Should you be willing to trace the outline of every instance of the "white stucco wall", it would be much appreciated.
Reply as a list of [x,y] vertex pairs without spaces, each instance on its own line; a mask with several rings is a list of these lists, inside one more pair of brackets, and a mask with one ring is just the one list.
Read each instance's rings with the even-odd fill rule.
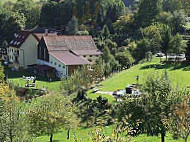
[[68,74],[67,72],[68,68],[66,65],[61,62],[51,55],[49,55],[49,62],[43,61],[38,59],[37,63],[41,65],[47,65],[55,68],[57,72],[57,76],[61,78],[65,78]]
[[7,52],[9,60],[10,63],[14,63],[15,61],[15,53],[17,53],[17,50],[19,54],[18,59],[19,63],[19,67],[27,68],[28,65],[36,64],[37,62],[37,46],[38,42],[35,37],[31,34],[29,36],[21,46],[20,48],[13,47],[9,47],[8,50],[8,54]]
[[29,36],[22,45],[19,50],[20,50],[19,59],[20,64],[25,68],[27,68],[28,65],[36,64],[37,62],[37,53],[38,47],[37,49],[38,42],[36,38],[31,34]]

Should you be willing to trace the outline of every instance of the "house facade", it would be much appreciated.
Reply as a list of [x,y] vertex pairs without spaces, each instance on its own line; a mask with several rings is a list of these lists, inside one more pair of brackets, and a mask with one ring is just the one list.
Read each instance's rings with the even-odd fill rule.
[[45,76],[49,76],[53,70],[54,74],[58,77],[62,78],[66,77],[70,75],[79,67],[84,65],[88,65],[95,64],[97,60],[102,53],[98,50],[91,36],[72,36],[58,35],[55,33],[34,33],[31,31],[20,31],[19,33],[15,33],[13,38],[9,44],[9,48],[7,50],[7,58],[9,63],[9,67],[13,68],[16,70],[25,69],[29,68],[32,69],[37,68],[35,72],[39,72]]
[[57,76],[61,78],[63,78],[70,75],[74,72],[74,70],[81,66],[94,64],[98,58],[102,53],[98,50],[91,36],[66,36],[48,35],[44,35],[38,45],[38,57],[37,64],[42,65],[47,65],[52,67],[56,69],[57,71]]
[[7,50],[7,56],[9,64],[9,66],[15,69],[16,70],[18,70],[22,68],[25,69],[29,66],[28,65],[36,64],[37,60],[37,46],[39,42],[39,39],[32,33],[28,31],[22,31],[18,33],[16,33],[15,32],[14,37],[9,44],[9,48]]

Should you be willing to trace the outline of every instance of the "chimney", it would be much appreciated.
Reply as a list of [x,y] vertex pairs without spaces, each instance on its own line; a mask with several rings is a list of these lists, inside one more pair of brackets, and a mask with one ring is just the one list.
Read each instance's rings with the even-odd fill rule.
[[45,35],[48,36],[48,29],[45,29]]

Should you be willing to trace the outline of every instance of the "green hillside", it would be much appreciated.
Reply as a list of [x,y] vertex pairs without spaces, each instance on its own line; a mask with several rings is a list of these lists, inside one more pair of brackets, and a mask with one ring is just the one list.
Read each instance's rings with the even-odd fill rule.
[[165,69],[167,70],[170,77],[174,83],[174,85],[180,85],[180,87],[185,87],[190,86],[190,65],[180,65],[182,64],[176,65],[166,65],[160,64],[160,59],[158,58],[154,58],[152,62],[145,62],[132,67],[131,69],[127,70],[125,70],[119,73],[108,79],[102,83],[103,87],[100,89],[103,91],[113,91],[119,89],[123,89],[128,85],[136,83],[136,80],[135,78],[138,74],[139,76],[139,82],[142,83],[149,74],[161,74]]

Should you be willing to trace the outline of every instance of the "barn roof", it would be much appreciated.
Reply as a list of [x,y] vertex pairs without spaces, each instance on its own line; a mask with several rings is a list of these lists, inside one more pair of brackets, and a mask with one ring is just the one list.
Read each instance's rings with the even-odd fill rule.
[[66,65],[90,65],[91,63],[91,62],[82,57],[78,56],[75,55],[68,51],[63,51],[59,52],[61,51],[57,51],[55,52],[50,52],[49,54],[53,56],[55,58],[61,62]]
[[49,35],[47,36],[43,36],[44,39],[48,49],[48,51],[58,51],[75,50],[97,50],[96,46],[91,36],[67,36],[63,35],[61,36],[53,35]]

